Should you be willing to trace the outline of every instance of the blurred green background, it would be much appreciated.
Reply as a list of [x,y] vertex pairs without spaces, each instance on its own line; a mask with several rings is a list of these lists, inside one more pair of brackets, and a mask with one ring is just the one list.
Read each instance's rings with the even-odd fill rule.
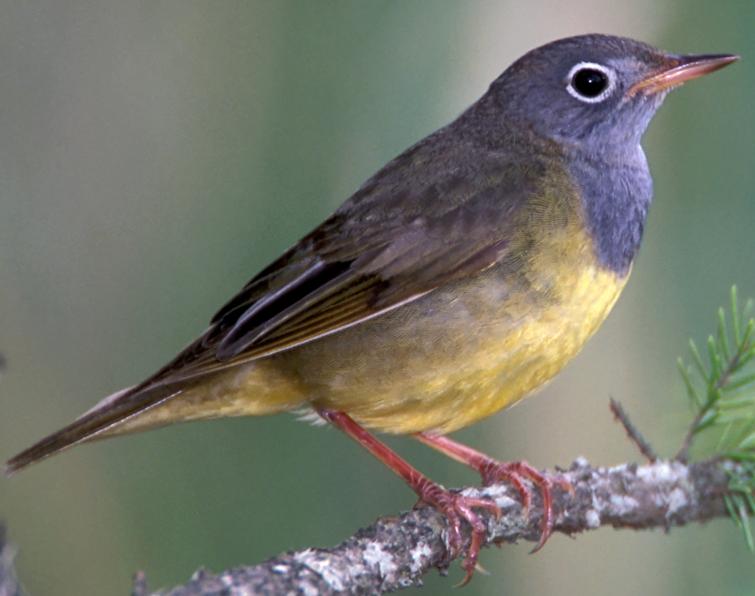
[[[104,395],[143,378],[203,329],[211,313],[251,276],[330,212],[378,167],[417,139],[446,123],[476,98],[513,59],[534,46],[566,35],[595,31],[628,35],[677,52],[740,52],[743,62],[672,94],[644,140],[656,184],[656,200],[632,280],[608,322],[573,364],[537,397],[456,436],[502,458],[526,458],[537,466],[568,465],[577,454],[606,465],[638,458],[607,410],[609,395],[621,400],[662,454],[674,453],[689,416],[674,363],[690,335],[704,336],[733,281],[745,296],[755,293],[754,187],[755,3],[690,0],[530,2],[304,2],[19,2],[3,0],[0,23],[0,347],[9,364],[0,381],[0,455],[3,459],[72,419]],[[76,449],[0,484],[0,510],[20,551],[17,565],[25,585],[33,595],[126,594],[133,571],[144,569],[152,588],[182,582],[202,564],[214,570],[262,560],[285,549],[332,545],[380,515],[409,508],[415,499],[397,478],[340,434],[280,416],[189,424]],[[597,531],[572,540],[556,535],[540,554],[528,556],[529,544],[484,551],[481,562],[492,575],[478,575],[463,594],[755,594],[755,560],[729,521],[670,532]],[[389,439],[390,443],[437,480],[449,485],[476,482],[474,475],[407,439]],[[449,580],[429,575],[426,593],[448,593],[462,575],[456,565]]]

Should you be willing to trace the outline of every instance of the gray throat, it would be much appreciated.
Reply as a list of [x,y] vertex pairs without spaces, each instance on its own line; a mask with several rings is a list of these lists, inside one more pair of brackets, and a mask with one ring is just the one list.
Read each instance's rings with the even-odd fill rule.
[[570,161],[570,172],[580,190],[589,232],[593,240],[596,255],[600,264],[622,276],[627,274],[639,248],[652,195],[652,180],[644,153],[639,144],[632,151],[610,152],[599,155],[572,155]]

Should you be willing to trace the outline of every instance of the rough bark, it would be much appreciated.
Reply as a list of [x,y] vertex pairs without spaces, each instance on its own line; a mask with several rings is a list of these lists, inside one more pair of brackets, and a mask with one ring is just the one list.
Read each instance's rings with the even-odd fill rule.
[[6,527],[0,522],[0,596],[22,596],[22,591],[16,575],[14,566],[15,550],[11,544],[7,541]]
[[[398,515],[385,517],[331,549],[314,548],[282,554],[258,565],[239,567],[214,575],[201,569],[184,585],[154,593],[161,596],[203,596],[227,594],[378,594],[420,584],[423,575],[435,568],[445,570],[450,562],[445,544],[446,525],[444,517],[428,506]],[[571,535],[605,526],[637,529],[670,528],[726,515],[724,499],[730,481],[729,473],[735,466],[732,462],[712,460],[687,465],[677,461],[658,461],[645,465],[627,464],[609,468],[595,468],[580,458],[566,471],[548,472],[549,478],[565,478],[573,488],[571,492],[554,488],[555,531]],[[529,514],[523,510],[518,493],[509,486],[502,484],[483,488],[464,488],[464,494],[493,498],[503,513],[499,519],[481,510],[480,515],[487,525],[486,545],[523,540],[538,541],[542,516],[541,503],[536,492]],[[144,575],[139,575],[134,585],[134,596],[148,595]]]

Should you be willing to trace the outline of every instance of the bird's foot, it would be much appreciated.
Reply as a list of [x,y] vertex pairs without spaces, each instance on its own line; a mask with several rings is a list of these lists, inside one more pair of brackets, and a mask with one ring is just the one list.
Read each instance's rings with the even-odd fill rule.
[[542,548],[553,531],[554,517],[552,503],[552,489],[555,484],[572,493],[574,488],[564,478],[553,479],[544,475],[526,462],[500,462],[472,448],[455,441],[445,436],[428,433],[417,433],[416,438],[425,444],[470,467],[477,470],[486,486],[500,481],[509,482],[520,494],[525,515],[528,515],[532,500],[532,491],[524,480],[529,481],[539,489],[543,506],[543,516],[541,536],[538,543],[532,552],[536,552]]
[[540,538],[532,553],[539,551],[544,545],[552,533],[554,520],[552,489],[555,483],[568,492],[573,492],[573,488],[569,482],[563,478],[552,479],[544,475],[525,461],[501,462],[491,459],[486,459],[478,468],[485,486],[502,481],[510,483],[520,494],[525,515],[528,515],[532,501],[532,491],[523,480],[528,480],[539,489],[542,502],[543,514]]
[[463,544],[462,526],[465,521],[471,528],[470,543],[462,566],[466,574],[460,585],[464,585],[470,581],[476,568],[479,552],[486,535],[486,526],[474,509],[484,509],[490,512],[498,519],[501,515],[501,509],[491,500],[466,496],[446,489],[430,480],[384,444],[369,433],[344,412],[324,409],[318,410],[322,417],[345,432],[406,481],[422,502],[436,509],[448,519],[448,530],[446,544],[449,561],[462,552]]
[[450,491],[435,483],[425,479],[423,483],[415,487],[421,502],[433,507],[445,516],[448,521],[448,533],[447,542],[448,558],[451,559],[460,554],[463,545],[462,522],[468,523],[471,529],[471,538],[462,566],[465,572],[465,576],[458,586],[466,585],[471,579],[477,566],[478,556],[487,531],[486,527],[474,509],[484,509],[490,512],[498,519],[501,515],[501,509],[491,500],[471,497]]

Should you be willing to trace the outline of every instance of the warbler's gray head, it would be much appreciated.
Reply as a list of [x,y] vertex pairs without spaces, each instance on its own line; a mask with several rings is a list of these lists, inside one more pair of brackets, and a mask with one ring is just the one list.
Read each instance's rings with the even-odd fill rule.
[[531,128],[539,135],[567,145],[577,145],[597,152],[618,145],[636,146],[654,114],[671,88],[723,67],[737,59],[734,55],[680,55],[667,53],[640,42],[625,38],[592,34],[562,39],[532,50],[514,63],[492,84],[485,99],[494,103],[508,121]]

